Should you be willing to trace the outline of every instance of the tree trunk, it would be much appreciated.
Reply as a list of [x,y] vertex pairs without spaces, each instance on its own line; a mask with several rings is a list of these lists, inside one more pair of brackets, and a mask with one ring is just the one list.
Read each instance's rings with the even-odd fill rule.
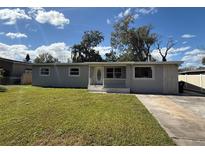
[[162,61],[165,62],[167,61],[165,56],[164,58],[163,56]]

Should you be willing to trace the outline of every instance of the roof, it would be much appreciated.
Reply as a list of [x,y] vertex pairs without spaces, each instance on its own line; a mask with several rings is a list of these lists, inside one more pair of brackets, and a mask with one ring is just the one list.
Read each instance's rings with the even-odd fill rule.
[[12,63],[14,63],[18,64],[16,63],[20,64],[31,65],[31,63],[27,63],[27,62],[20,61],[9,59],[4,58],[0,57],[0,61],[4,61]]
[[41,63],[33,64],[33,66],[43,66],[41,65],[48,66],[67,66],[82,65],[171,65],[169,64],[174,65],[180,65],[184,62],[180,61],[175,61],[159,62],[135,62],[132,61],[128,62],[92,62],[76,63]]
[[202,69],[198,70],[191,70],[187,71],[179,72],[179,74],[194,74],[205,73],[205,69]]

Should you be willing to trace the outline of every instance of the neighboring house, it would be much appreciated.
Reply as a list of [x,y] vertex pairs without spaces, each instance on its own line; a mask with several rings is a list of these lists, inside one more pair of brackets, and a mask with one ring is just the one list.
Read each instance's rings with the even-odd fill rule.
[[31,71],[32,69],[32,64],[24,62],[13,60],[2,58],[0,56],[0,68],[3,68],[4,72],[4,78],[0,80],[0,84],[20,84],[21,82],[21,76],[27,71]]
[[87,62],[83,63],[53,64],[34,64],[32,68],[32,85],[36,86],[51,87],[68,87],[83,88],[87,88],[92,91],[119,92],[123,92],[130,93],[128,92],[147,93],[157,93],[174,94],[178,93],[178,66],[183,62],[177,61],[171,62]]
[[186,75],[196,75],[205,74],[205,69],[201,69],[199,70],[192,70],[180,72],[178,73],[182,75],[188,74]]

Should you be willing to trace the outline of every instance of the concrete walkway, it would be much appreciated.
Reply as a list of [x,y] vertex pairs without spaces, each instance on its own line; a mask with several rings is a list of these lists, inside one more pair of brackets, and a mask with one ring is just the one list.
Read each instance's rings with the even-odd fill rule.
[[176,103],[171,99],[167,96],[161,95],[154,95],[140,94],[136,94],[137,97],[146,107],[153,115],[158,121],[168,134],[174,141],[177,145],[205,145],[205,119],[202,118],[191,111]]

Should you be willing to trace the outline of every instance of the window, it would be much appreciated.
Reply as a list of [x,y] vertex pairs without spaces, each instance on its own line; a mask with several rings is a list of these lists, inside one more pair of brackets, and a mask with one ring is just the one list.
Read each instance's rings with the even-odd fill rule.
[[40,75],[43,76],[49,76],[50,74],[50,69],[48,68],[40,68]]
[[113,68],[107,68],[107,78],[113,78]]
[[121,68],[116,68],[114,69],[115,71],[115,78],[121,78],[122,74],[122,72]]
[[122,78],[122,69],[120,68],[107,68],[106,75],[107,78]]
[[135,78],[152,78],[152,68],[150,67],[135,67]]
[[79,70],[79,68],[70,68],[69,75],[72,76],[79,76],[80,75]]

